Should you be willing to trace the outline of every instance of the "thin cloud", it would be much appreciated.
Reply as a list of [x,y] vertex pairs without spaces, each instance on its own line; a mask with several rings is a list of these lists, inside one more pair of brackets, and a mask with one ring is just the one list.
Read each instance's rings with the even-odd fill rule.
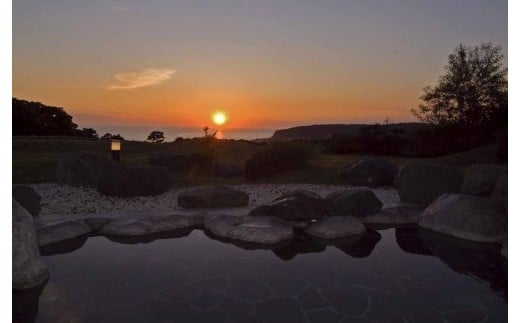
[[112,6],[112,11],[119,13],[123,12],[127,12],[131,10],[130,9],[129,7],[121,6],[114,6],[113,8]]
[[166,68],[150,68],[142,70],[141,72],[132,72],[118,73],[113,76],[115,82],[107,87],[108,90],[127,90],[150,86],[157,85],[166,81],[171,78],[176,71],[172,69]]

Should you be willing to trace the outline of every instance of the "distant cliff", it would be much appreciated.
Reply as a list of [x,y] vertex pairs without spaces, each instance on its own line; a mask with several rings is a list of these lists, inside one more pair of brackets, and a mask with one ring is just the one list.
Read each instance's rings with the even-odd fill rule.
[[[361,128],[372,125],[374,124],[324,124],[320,125],[299,126],[285,129],[276,130],[271,138],[280,140],[287,139],[327,139],[334,135],[345,135],[356,136]],[[426,126],[425,124],[417,123],[394,123],[381,126],[390,131],[395,130],[401,130],[403,136],[407,136],[417,129]]]

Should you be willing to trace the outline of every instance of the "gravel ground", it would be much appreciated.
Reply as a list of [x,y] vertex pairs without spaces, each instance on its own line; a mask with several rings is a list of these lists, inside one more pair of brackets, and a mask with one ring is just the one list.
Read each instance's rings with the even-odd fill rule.
[[[121,211],[137,212],[154,210],[161,211],[182,210],[177,204],[177,195],[187,188],[174,188],[160,195],[144,197],[124,198],[104,196],[98,193],[95,189],[84,187],[76,187],[62,186],[54,183],[32,184],[31,186],[42,196],[40,216],[66,215],[70,214]],[[250,195],[250,207],[270,203],[276,196],[285,191],[301,188],[312,191],[323,197],[331,193],[344,189],[347,186],[335,185],[297,184],[245,184],[232,186],[245,191]],[[374,190],[376,194],[386,207],[398,204],[399,199],[396,190],[392,188],[379,188]]]

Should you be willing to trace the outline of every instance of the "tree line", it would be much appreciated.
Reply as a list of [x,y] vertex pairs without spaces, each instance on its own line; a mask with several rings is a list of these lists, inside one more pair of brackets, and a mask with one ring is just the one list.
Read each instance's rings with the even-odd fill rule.
[[[333,153],[403,154],[421,156],[434,156],[473,148],[498,141],[501,145],[503,152],[507,155],[507,132],[508,90],[507,69],[504,65],[504,56],[501,48],[490,43],[485,43],[471,48],[460,43],[448,57],[448,62],[436,85],[424,88],[420,104],[410,111],[426,126],[420,128],[411,136],[404,136],[401,132],[388,129],[379,124],[365,127],[355,136],[336,135],[327,142],[326,150]],[[79,129],[62,107],[47,106],[39,102],[32,102],[13,98],[13,135],[58,136],[75,136],[89,138],[100,138],[95,129],[89,128]],[[147,136],[147,141],[158,144],[165,141],[164,131],[153,131]],[[100,139],[125,139],[121,136],[105,133]],[[204,127],[204,138],[214,138],[215,134]]]

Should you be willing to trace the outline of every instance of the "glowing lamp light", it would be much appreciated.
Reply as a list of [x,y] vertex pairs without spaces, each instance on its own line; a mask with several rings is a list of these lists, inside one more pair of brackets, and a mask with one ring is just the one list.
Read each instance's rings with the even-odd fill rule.
[[119,140],[112,140],[111,143],[111,151],[112,159],[116,161],[119,161],[120,159],[121,141]]

